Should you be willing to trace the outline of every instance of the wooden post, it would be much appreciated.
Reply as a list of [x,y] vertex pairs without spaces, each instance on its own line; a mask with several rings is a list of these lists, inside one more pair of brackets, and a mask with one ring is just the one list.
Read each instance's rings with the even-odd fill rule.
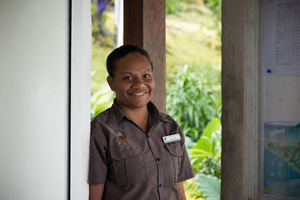
[[156,87],[156,91],[154,96],[152,100],[157,107],[160,111],[165,112],[166,100],[165,101],[166,91],[166,66],[165,58],[166,60],[165,31],[165,0],[137,0],[124,0],[124,44],[129,44],[136,45],[145,49],[149,53],[153,63],[154,67],[154,74]]

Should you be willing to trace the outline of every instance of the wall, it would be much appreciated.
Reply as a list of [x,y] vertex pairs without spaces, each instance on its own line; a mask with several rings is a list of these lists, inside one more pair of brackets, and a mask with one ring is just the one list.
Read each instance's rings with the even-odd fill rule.
[[0,75],[1,95],[0,108],[1,139],[0,152],[1,161],[0,168],[0,191],[1,199],[65,199],[67,195],[68,179],[68,73],[68,9],[66,1],[48,1],[31,0],[27,1],[1,1],[0,6],[1,41],[0,52],[1,57],[0,62],[1,70]]
[[[87,179],[90,93],[90,2],[85,2],[78,0],[68,1],[55,0],[51,1],[31,0],[23,1],[5,0],[0,2],[0,23],[1,27],[0,36],[0,132],[0,198],[5,200],[16,199],[28,200],[37,199],[49,200],[58,199],[87,199],[88,191]],[[72,12],[72,20],[69,19]]]

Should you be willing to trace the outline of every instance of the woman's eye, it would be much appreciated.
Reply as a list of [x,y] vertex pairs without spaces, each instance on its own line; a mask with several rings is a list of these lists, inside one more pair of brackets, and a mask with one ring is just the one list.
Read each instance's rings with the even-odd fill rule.
[[127,76],[123,78],[126,80],[131,80],[133,78],[131,76]]
[[145,78],[149,78],[151,76],[149,74],[145,74],[144,77]]

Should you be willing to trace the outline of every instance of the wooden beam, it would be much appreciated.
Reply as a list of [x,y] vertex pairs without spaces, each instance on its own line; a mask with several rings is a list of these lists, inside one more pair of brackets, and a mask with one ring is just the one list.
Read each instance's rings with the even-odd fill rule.
[[149,53],[153,63],[154,67],[154,74],[156,86],[156,91],[154,96],[152,100],[161,112],[165,112],[166,100],[165,101],[166,91],[166,60],[165,31],[165,0],[137,0],[124,0],[124,44],[129,44],[136,45],[145,49]]
[[144,19],[143,12],[143,7],[144,1],[142,0],[124,0],[124,44],[129,44],[138,46],[142,48],[143,48],[143,17]]

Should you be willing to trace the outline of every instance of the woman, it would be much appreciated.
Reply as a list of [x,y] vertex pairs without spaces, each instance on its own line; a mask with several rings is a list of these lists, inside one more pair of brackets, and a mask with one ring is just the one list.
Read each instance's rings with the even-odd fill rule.
[[151,101],[155,90],[155,86],[153,74],[153,66],[150,57],[146,51],[138,47],[130,45],[124,45],[114,50],[107,58],[107,70],[109,74],[107,81],[112,91],[117,94],[112,107],[101,113],[91,122],[90,165],[89,183],[90,185],[90,200],[98,199],[121,200],[134,200],[139,199],[143,200],[166,199],[168,200],[185,199],[183,185],[183,181],[193,177],[194,175],[189,160],[184,143],[184,136],[179,126],[169,115],[159,112],[155,106]]

